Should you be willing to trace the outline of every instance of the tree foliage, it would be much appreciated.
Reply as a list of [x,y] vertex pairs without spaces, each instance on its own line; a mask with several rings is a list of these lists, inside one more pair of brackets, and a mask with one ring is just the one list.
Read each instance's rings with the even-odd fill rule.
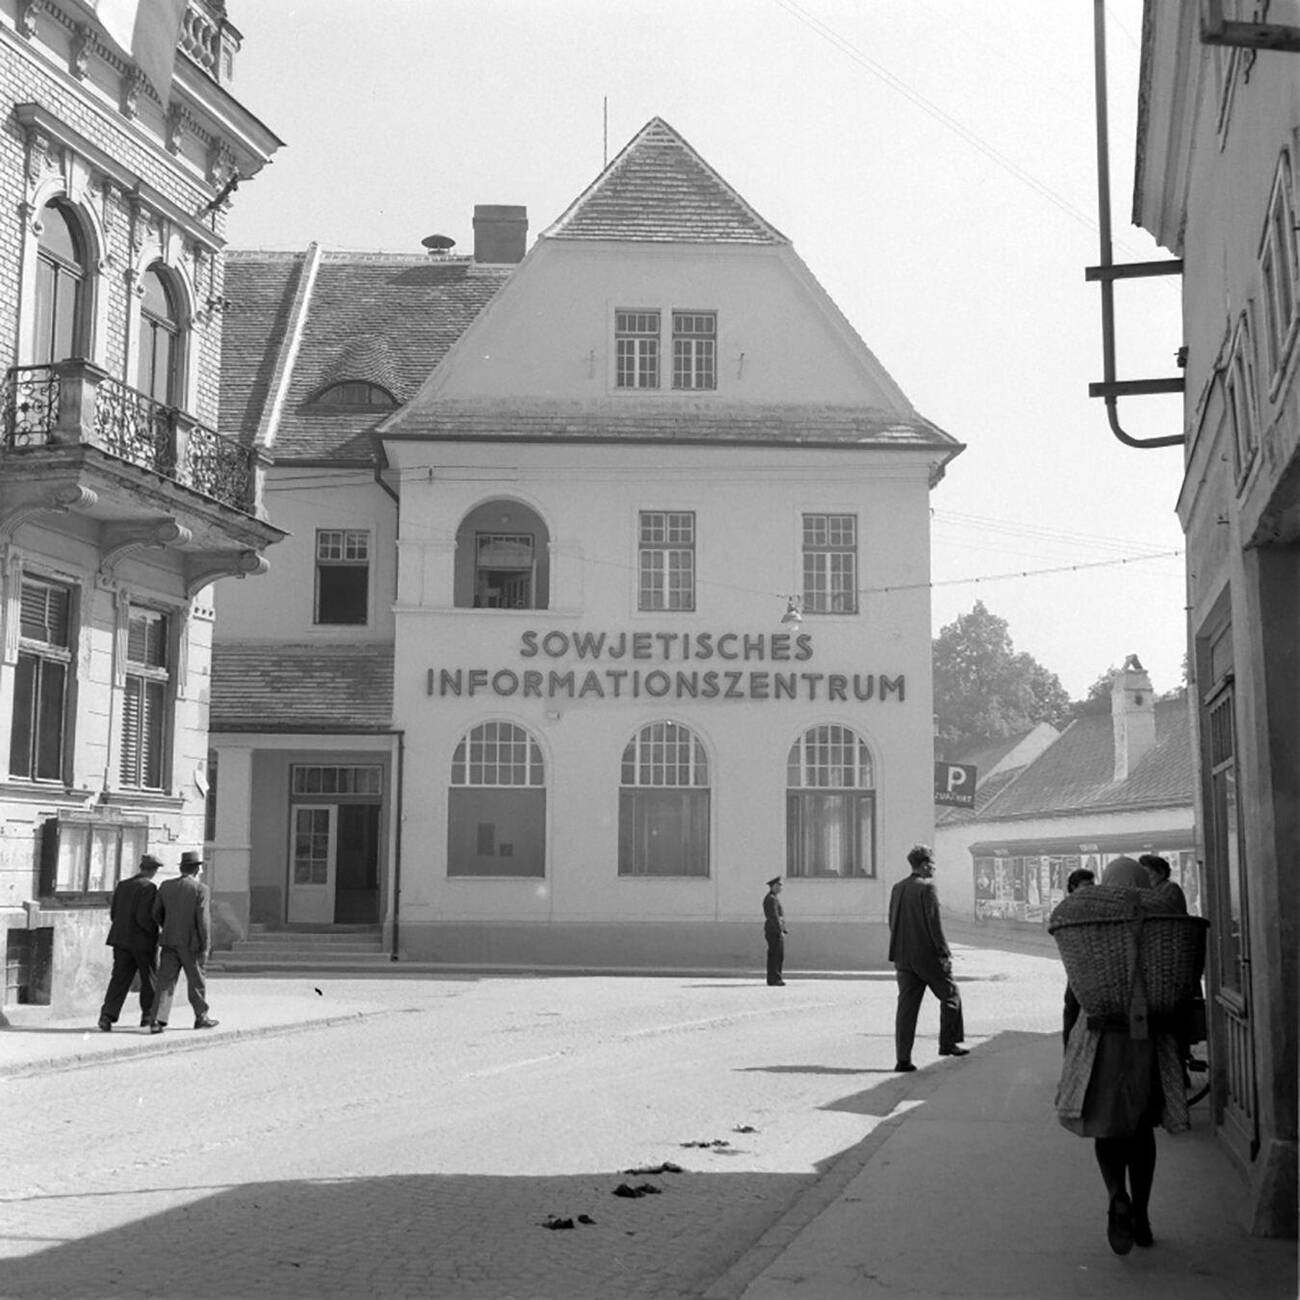
[[1026,653],[1016,653],[1005,620],[992,613],[978,600],[971,611],[942,628],[932,647],[933,659],[937,750],[945,758],[1023,732],[1044,721],[1060,726],[1070,719],[1070,697],[1058,677]]

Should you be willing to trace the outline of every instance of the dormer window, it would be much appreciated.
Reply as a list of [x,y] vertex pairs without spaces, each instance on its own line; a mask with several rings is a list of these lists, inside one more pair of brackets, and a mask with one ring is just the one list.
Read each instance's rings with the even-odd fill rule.
[[398,404],[392,394],[379,385],[364,381],[344,381],[325,388],[312,399],[312,405],[344,410],[392,409]]

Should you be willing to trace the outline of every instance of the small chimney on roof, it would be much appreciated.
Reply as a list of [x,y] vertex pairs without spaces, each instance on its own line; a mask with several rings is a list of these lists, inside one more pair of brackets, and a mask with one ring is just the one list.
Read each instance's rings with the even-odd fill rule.
[[1114,781],[1127,780],[1142,758],[1156,744],[1153,690],[1150,679],[1136,654],[1130,654],[1122,667],[1113,676],[1111,686],[1111,708],[1114,744]]
[[528,225],[526,207],[517,205],[475,205],[473,221],[474,237],[474,260],[479,263],[496,264],[513,264],[522,261],[525,254]]

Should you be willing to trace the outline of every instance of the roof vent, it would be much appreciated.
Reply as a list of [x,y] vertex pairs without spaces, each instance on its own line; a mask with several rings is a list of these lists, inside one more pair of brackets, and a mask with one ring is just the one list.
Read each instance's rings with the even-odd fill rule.
[[440,234],[431,234],[421,241],[430,256],[446,256],[454,246],[456,241],[450,237]]

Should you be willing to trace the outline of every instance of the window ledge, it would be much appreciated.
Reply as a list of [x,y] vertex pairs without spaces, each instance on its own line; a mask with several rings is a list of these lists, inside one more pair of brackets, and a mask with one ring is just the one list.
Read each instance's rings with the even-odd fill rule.
[[105,806],[123,808],[141,808],[174,810],[179,811],[185,805],[183,796],[161,791],[120,789],[100,793],[100,803]]
[[0,781],[0,796],[34,803],[47,804],[55,801],[61,806],[69,805],[80,808],[96,798],[98,792],[87,788],[71,787],[56,783],[29,782],[10,778]]

